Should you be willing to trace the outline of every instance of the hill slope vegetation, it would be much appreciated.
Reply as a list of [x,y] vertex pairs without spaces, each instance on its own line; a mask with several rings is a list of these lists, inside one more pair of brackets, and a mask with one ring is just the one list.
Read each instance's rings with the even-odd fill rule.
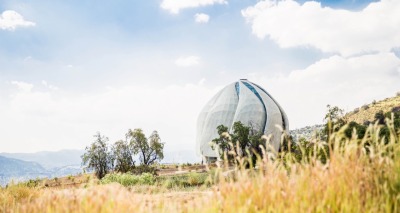
[[384,99],[384,100],[377,101],[373,101],[372,103],[364,105],[362,107],[354,109],[354,110],[348,113],[344,116],[344,119],[348,122],[349,122],[353,121],[357,123],[362,124],[369,121],[372,122],[375,120],[375,114],[381,111],[385,112],[389,112],[393,110],[393,108],[399,108],[400,111],[400,96],[398,95],[399,96]]

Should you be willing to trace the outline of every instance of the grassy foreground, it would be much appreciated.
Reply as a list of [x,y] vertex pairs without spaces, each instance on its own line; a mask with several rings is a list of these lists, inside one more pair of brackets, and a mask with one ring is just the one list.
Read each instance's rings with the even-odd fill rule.
[[[313,138],[312,148],[313,152],[303,152],[301,160],[297,157],[299,153],[285,153],[274,159],[274,155],[265,152],[255,170],[244,169],[239,165],[247,159],[237,159],[237,165],[232,172],[228,167],[221,166],[218,171],[209,178],[215,183],[207,190],[168,190],[164,192],[154,192],[152,187],[148,187],[143,193],[115,183],[105,184],[92,184],[85,188],[59,189],[52,189],[39,187],[13,186],[0,190],[0,211],[5,212],[400,212],[400,135],[391,128],[391,133],[389,143],[384,145],[384,139],[379,137],[379,127],[375,125],[369,127],[364,138],[360,140],[355,135],[350,139],[346,138],[341,131],[333,133],[326,142]],[[318,150],[330,146],[329,152],[322,156]],[[322,158],[327,158],[327,163],[323,164]],[[304,153],[310,153],[306,157]]]

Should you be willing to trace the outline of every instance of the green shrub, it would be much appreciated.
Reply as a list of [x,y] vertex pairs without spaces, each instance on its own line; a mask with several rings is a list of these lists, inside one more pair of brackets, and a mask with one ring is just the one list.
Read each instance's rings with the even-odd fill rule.
[[353,121],[349,123],[348,126],[344,132],[345,136],[351,139],[354,129],[359,139],[362,139],[364,137],[367,127],[363,125],[361,125]]
[[140,175],[139,178],[139,184],[148,185],[153,185],[155,183],[155,179],[154,175],[153,175],[149,173],[144,173]]
[[139,180],[138,176],[129,174],[127,173],[121,174],[117,173],[115,174],[108,174],[104,177],[102,178],[100,182],[103,184],[116,183],[118,183],[124,186],[129,186],[137,184],[139,181]]
[[170,189],[173,188],[181,188],[198,186],[205,185],[209,186],[211,183],[209,180],[209,174],[207,173],[201,173],[191,172],[191,173],[183,175],[176,176],[160,177],[158,179],[159,183],[165,187]]
[[119,173],[115,173],[113,174],[108,174],[104,177],[102,178],[100,182],[101,184],[118,183],[124,186],[143,185],[153,185],[155,182],[155,178],[152,174],[148,173],[144,173],[140,175],[135,175],[128,173],[122,173],[124,174]]
[[189,173],[187,177],[187,181],[186,181],[188,186],[196,186],[204,184],[207,178],[207,176],[199,174],[200,173],[191,172],[193,173]]
[[183,183],[180,179],[182,178],[175,176],[171,176],[173,177],[170,177],[160,181],[164,187],[169,188],[167,189],[175,188],[179,188],[184,187]]

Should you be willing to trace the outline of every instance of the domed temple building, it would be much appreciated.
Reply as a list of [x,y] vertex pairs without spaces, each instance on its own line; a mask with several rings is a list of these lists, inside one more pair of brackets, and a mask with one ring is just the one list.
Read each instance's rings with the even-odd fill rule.
[[280,143],[282,132],[278,125],[284,130],[289,130],[289,124],[288,119],[284,111],[268,92],[259,86],[245,79],[240,79],[239,81],[228,85],[220,91],[205,105],[198,118],[197,125],[197,135],[196,148],[199,154],[206,158],[208,162],[217,160],[217,152],[211,148],[210,142],[215,138],[219,137],[217,130],[217,126],[222,125],[226,126],[231,130],[234,122],[241,121],[245,126],[251,125],[266,135],[272,135],[271,144],[275,150],[279,150]]

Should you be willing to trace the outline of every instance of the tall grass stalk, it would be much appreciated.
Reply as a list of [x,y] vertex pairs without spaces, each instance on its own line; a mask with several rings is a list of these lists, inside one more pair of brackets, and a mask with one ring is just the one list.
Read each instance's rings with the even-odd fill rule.
[[[272,160],[268,152],[264,151],[262,159],[258,161],[257,170],[238,170],[235,179],[222,178],[220,184],[216,187],[213,205],[208,211],[216,211],[223,210],[227,212],[400,212],[400,157],[399,134],[394,131],[392,124],[390,124],[391,134],[389,143],[379,136],[380,128],[377,124],[369,127],[364,138],[359,140],[355,134],[349,139],[344,136],[345,126],[337,132],[333,132],[329,137],[329,141],[323,141],[317,138],[313,139],[312,154],[307,155],[305,148],[300,148],[303,157],[298,161],[291,152],[281,154],[280,159]],[[237,159],[239,166],[243,164],[244,159]],[[326,143],[330,148],[326,150]],[[316,153],[323,153],[321,156]]]

